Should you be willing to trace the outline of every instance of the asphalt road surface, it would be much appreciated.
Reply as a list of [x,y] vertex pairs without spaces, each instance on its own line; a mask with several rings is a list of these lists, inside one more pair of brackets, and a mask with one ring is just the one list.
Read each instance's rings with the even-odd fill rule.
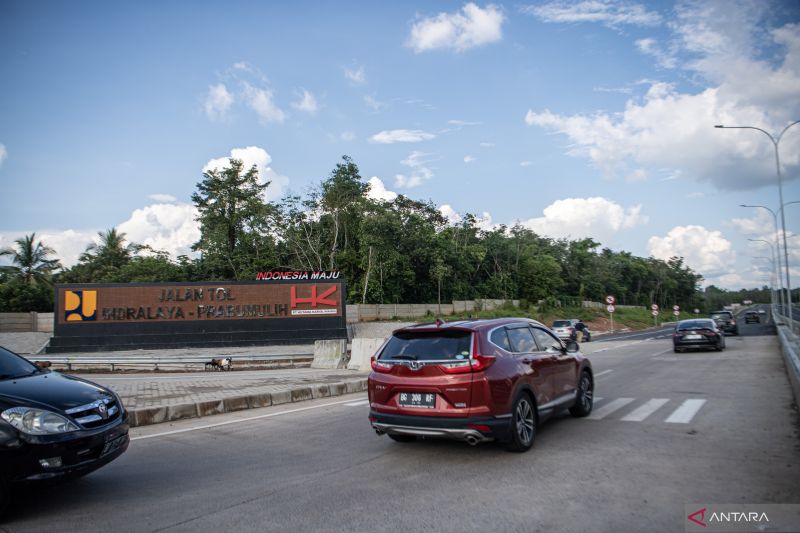
[[740,325],[742,336],[728,336],[726,351],[674,354],[667,333],[583,345],[595,365],[597,401],[593,415],[586,420],[563,416],[543,424],[532,451],[514,455],[491,443],[473,447],[461,443],[431,440],[400,444],[374,434],[368,425],[365,393],[135,429],[130,449],[120,459],[79,481],[19,494],[1,528],[5,531],[431,531],[684,531],[686,503],[800,503],[800,446],[798,420],[776,338],[765,324]]

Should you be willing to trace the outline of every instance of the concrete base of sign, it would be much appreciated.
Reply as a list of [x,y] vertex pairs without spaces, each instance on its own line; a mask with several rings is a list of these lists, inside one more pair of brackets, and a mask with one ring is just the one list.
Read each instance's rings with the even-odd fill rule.
[[384,342],[384,338],[354,338],[352,343],[350,360],[347,366],[348,370],[356,370],[368,373],[371,369],[370,359]]
[[317,369],[345,369],[347,362],[347,339],[336,339],[334,340],[325,340],[315,341],[314,348],[314,358],[310,368]]

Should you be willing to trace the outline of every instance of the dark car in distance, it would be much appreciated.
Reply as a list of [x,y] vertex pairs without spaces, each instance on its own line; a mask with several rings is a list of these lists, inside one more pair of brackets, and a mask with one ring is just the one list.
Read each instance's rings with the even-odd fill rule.
[[725,347],[725,338],[724,334],[717,326],[716,322],[711,319],[689,319],[678,322],[673,334],[674,353],[682,352],[688,349],[705,348],[711,348],[721,352]]
[[577,343],[569,341],[565,344],[543,324],[522,317],[416,325],[396,330],[373,357],[368,384],[370,407],[369,419],[375,431],[401,442],[412,441],[419,437],[441,437],[465,441],[472,445],[486,441],[501,441],[512,451],[523,452],[532,447],[540,423],[553,414],[566,410],[576,417],[588,416],[592,411],[594,384],[591,362],[580,353]]
[[738,327],[733,313],[729,311],[714,311],[711,315],[711,319],[714,320],[720,330],[724,332],[731,333],[734,335],[738,335]]
[[745,312],[744,317],[745,324],[754,323],[760,323],[760,317],[758,312],[756,311],[749,311]]
[[87,474],[119,457],[128,447],[129,442],[127,414],[119,398],[112,391],[82,379],[39,368],[24,358],[0,346],[0,512],[7,506],[12,489],[15,485],[74,478]]

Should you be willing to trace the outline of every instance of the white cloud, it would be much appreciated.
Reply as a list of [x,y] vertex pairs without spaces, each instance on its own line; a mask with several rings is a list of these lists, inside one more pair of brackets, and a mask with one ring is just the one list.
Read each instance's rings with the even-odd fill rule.
[[495,143],[485,142],[481,142],[480,145],[480,147],[485,148],[490,148],[495,146]]
[[528,228],[541,235],[557,238],[570,238],[574,239],[591,237],[603,242],[608,240],[618,232],[644,224],[648,221],[648,217],[641,214],[641,205],[625,208],[614,202],[601,197],[571,198],[559,200],[546,207],[543,211],[543,216],[519,221],[521,225]]
[[169,203],[177,201],[174,196],[167,194],[155,193],[157,194],[152,194],[147,197],[159,203]]
[[522,161],[521,163],[520,161],[520,166],[523,167],[528,167],[532,165],[533,163],[530,161]]
[[281,123],[285,120],[285,113],[280,108],[276,106],[273,100],[273,91],[255,87],[245,82],[243,94],[246,101],[249,106],[259,117],[263,123],[268,123],[272,122]]
[[471,155],[468,155],[463,158],[464,163],[470,163],[476,160],[476,158],[475,157]]
[[254,146],[250,146],[245,148],[235,148],[231,150],[230,156],[223,157],[210,160],[201,171],[206,172],[213,169],[221,169],[228,166],[230,158],[238,159],[243,161],[243,171],[247,172],[254,164],[259,172],[260,183],[267,181],[271,182],[265,191],[265,199],[269,201],[277,200],[283,196],[288,189],[289,182],[289,178],[278,174],[269,166],[272,160],[271,156],[262,148]]
[[200,224],[195,220],[198,215],[195,205],[182,203],[178,204],[172,204],[158,203],[134,210],[129,219],[117,226],[118,231],[125,233],[127,241],[148,245],[157,250],[165,250],[174,258],[180,255],[194,256],[190,246],[200,239]]
[[395,129],[397,130],[384,130],[374,135],[370,138],[370,142],[380,144],[391,144],[400,142],[404,142],[408,143],[425,141],[435,138],[434,134],[419,130]]
[[406,159],[401,161],[401,164],[410,168],[412,172],[408,175],[400,174],[395,175],[395,187],[406,188],[413,188],[421,185],[432,178],[434,175],[433,171],[429,168],[429,158],[431,154],[427,154],[419,151],[413,151]]
[[[79,256],[85,251],[87,246],[92,243],[97,232],[93,231],[59,230],[46,229],[35,231],[36,240],[54,249],[56,253],[49,258],[57,258],[66,269],[77,263]],[[10,247],[16,249],[15,240],[30,234],[30,232],[9,232],[0,234],[0,248]],[[0,261],[4,264],[11,264],[7,259],[3,257]]]
[[344,75],[346,79],[355,84],[360,85],[366,83],[366,76],[364,66],[360,66],[352,69],[348,68],[344,68]]
[[7,149],[6,148],[4,144],[0,143],[0,167],[2,166],[3,162],[7,159],[8,155]]
[[454,225],[459,223],[462,221],[462,217],[448,204],[444,204],[438,208],[440,212],[447,220],[449,224]]
[[398,194],[392,191],[387,190],[382,180],[375,175],[368,180],[369,190],[367,193],[367,197],[374,200],[386,201],[390,202],[397,198]]
[[413,24],[406,45],[414,49],[416,53],[439,48],[449,48],[460,52],[475,47],[502,40],[502,25],[505,18],[500,7],[489,5],[484,9],[473,3],[466,3],[460,12],[450,13],[440,13],[436,16],[422,19]]
[[[590,114],[560,115],[546,109],[542,111],[529,110],[524,119],[528,125],[541,127],[566,135],[569,140],[568,155],[587,159],[610,175],[625,175],[638,168],[678,169],[687,178],[708,181],[723,190],[747,190],[776,185],[773,147],[764,134],[750,130],[722,130],[712,128],[716,124],[757,126],[776,133],[800,114],[800,26],[790,25],[765,32],[760,24],[768,3],[697,2],[679,5],[677,20],[669,26],[673,36],[670,44],[683,59],[680,65],[696,83],[705,83],[705,87],[695,92],[683,92],[672,85],[660,82],[645,82],[649,88],[643,96],[629,99],[622,110],[615,112],[600,111]],[[781,154],[787,180],[797,179],[800,162],[800,125],[782,139]],[[655,42],[651,40],[638,46],[652,54]]]
[[475,126],[484,124],[482,122],[472,121],[468,121],[453,119],[455,120],[448,120],[448,124],[458,126]]
[[340,139],[347,142],[353,141],[355,138],[355,134],[351,131],[345,131],[340,134]]
[[234,96],[228,90],[224,83],[220,83],[216,85],[210,86],[206,98],[204,105],[204,110],[209,119],[220,119],[225,117],[235,100]]
[[648,241],[648,251],[655,258],[665,260],[675,256],[683,257],[686,264],[696,272],[709,279],[736,272],[736,254],[732,247],[731,242],[724,238],[721,232],[715,230],[711,231],[702,226],[694,225],[673,227],[665,237],[653,236]]
[[386,107],[386,104],[379,101],[372,96],[366,95],[363,99],[364,102],[372,111],[377,113]]
[[307,113],[314,114],[318,109],[318,104],[314,95],[305,89],[301,89],[297,94],[299,99],[291,104],[292,107],[296,109]]
[[[731,224],[737,231],[746,236],[752,238],[758,238],[767,240],[771,243],[774,242],[776,231],[776,220],[770,212],[765,209],[759,208],[748,208],[754,215],[750,218],[736,218],[731,220]],[[778,220],[778,230],[781,228]]]
[[656,59],[659,66],[663,68],[671,69],[677,67],[677,58],[675,55],[676,51],[674,50],[667,52],[662,49],[657,40],[650,38],[645,38],[636,41],[636,45],[640,52],[646,55],[650,55]]
[[522,11],[535,16],[546,22],[553,23],[569,23],[592,22],[601,23],[612,28],[624,25],[654,26],[660,24],[662,18],[658,13],[648,10],[642,5],[637,3],[614,0],[584,0],[579,2],[559,0],[535,6],[526,6]]

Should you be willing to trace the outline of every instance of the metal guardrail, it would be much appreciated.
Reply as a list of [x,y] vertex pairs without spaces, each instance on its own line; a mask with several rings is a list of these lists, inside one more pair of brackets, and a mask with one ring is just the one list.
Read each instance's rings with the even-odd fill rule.
[[[116,357],[76,356],[57,356],[44,354],[40,356],[27,356],[30,361],[48,361],[53,364],[66,365],[68,370],[72,370],[73,366],[109,365],[112,371],[118,366],[122,367],[129,366],[152,366],[156,368],[188,367],[188,365],[203,365],[211,361],[212,357],[184,356],[138,356]],[[313,359],[313,353],[302,353],[298,354],[276,355],[264,355],[250,354],[213,356],[213,359],[230,358],[234,364],[238,362],[269,362],[288,361],[295,362]]]

